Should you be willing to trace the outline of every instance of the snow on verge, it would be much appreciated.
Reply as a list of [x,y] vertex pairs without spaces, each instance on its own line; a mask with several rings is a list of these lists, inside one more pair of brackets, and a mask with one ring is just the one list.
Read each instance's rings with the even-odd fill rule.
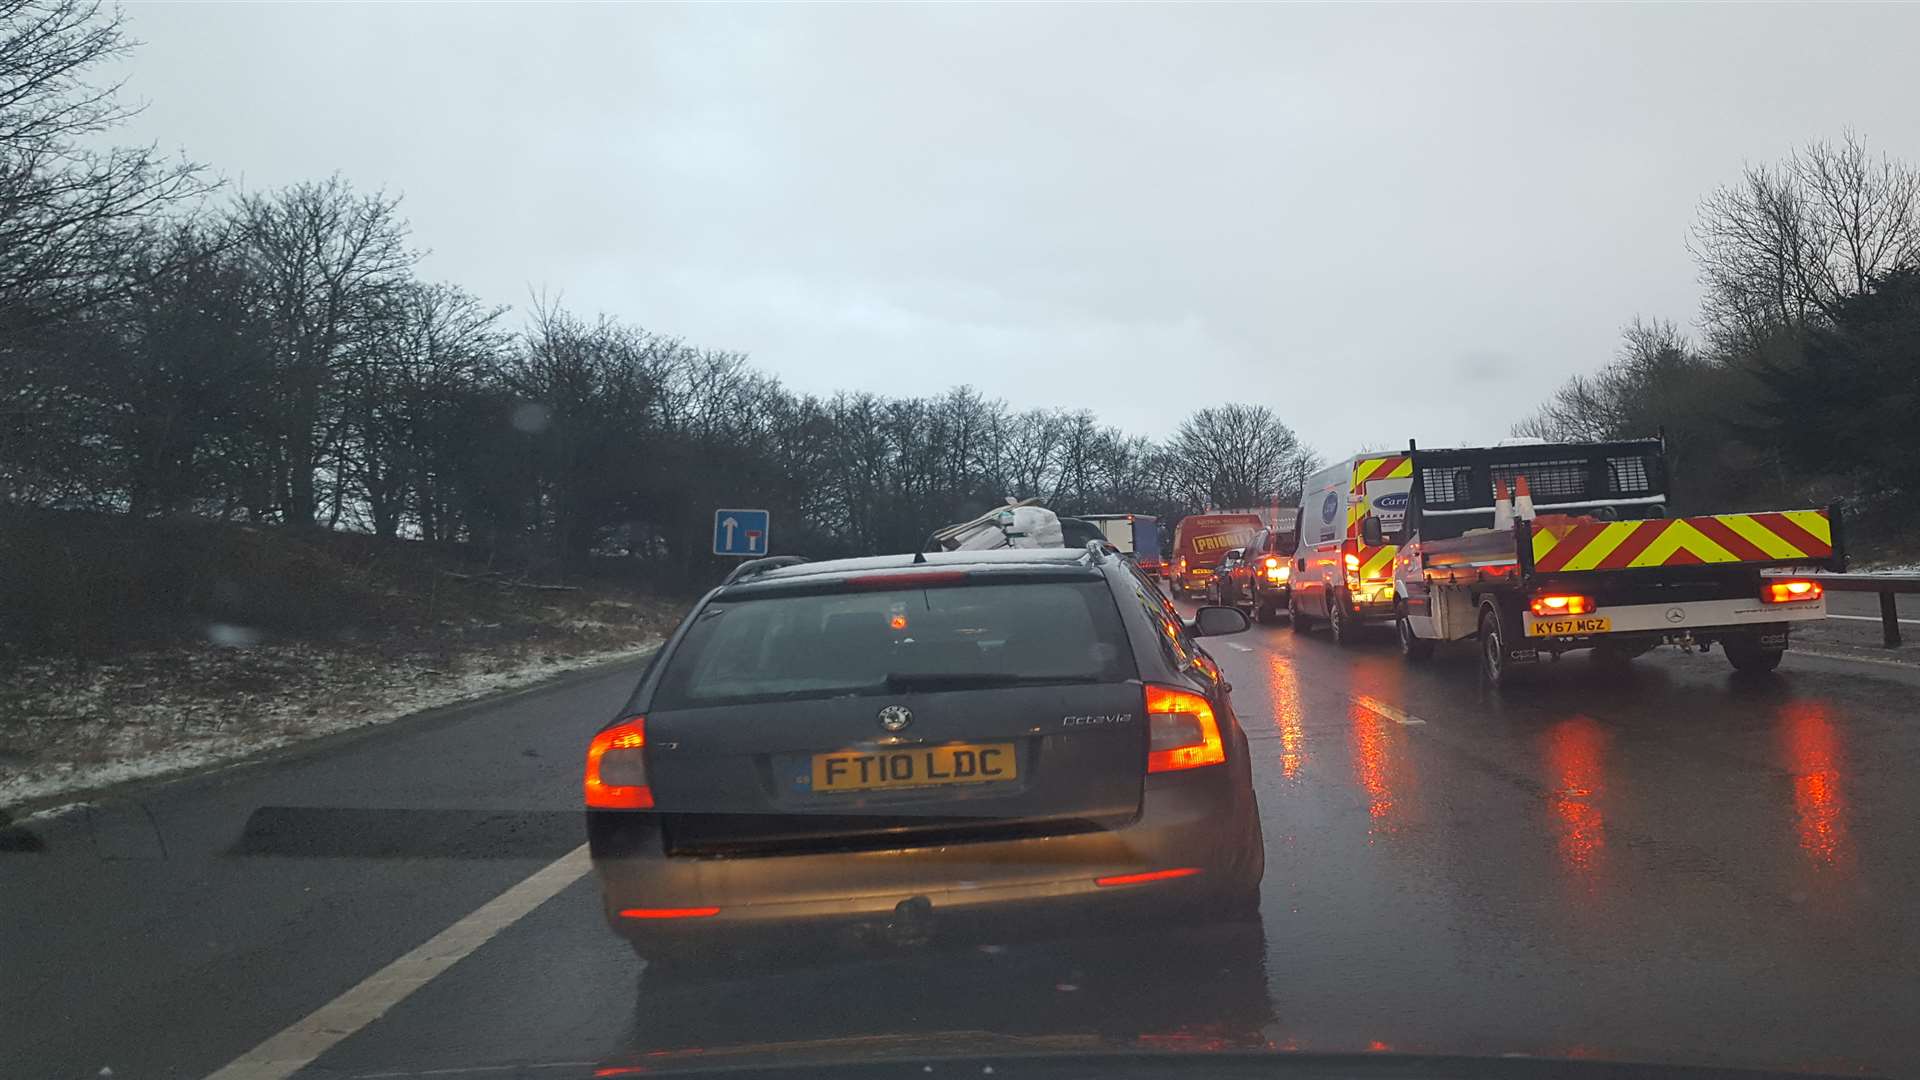
[[[0,760],[0,809],[69,792],[201,768],[338,732],[394,721],[423,711],[467,701],[504,690],[526,688],[574,670],[642,656],[660,644],[656,638],[616,648],[572,654],[558,667],[552,658],[531,655],[452,674],[399,666],[372,671],[357,665],[337,673],[321,704],[310,694],[246,694],[209,724],[207,703],[156,700],[131,709],[116,706],[112,722],[101,719],[102,710],[86,708],[82,716],[68,720],[72,742],[88,745],[88,752],[20,767]],[[109,702],[117,696],[110,677],[72,689],[68,700]],[[307,656],[309,664],[325,658]]]

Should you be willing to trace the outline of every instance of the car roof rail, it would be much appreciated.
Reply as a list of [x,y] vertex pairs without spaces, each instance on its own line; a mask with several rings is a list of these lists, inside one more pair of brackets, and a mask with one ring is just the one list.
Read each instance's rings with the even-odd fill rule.
[[722,586],[730,585],[759,574],[779,568],[804,563],[808,559],[795,555],[781,555],[749,560],[738,565],[723,579]]
[[1108,541],[1102,540],[1089,540],[1086,545],[1086,550],[1090,554],[1095,565],[1101,565],[1108,561],[1110,551],[1117,552],[1117,548],[1112,548]]

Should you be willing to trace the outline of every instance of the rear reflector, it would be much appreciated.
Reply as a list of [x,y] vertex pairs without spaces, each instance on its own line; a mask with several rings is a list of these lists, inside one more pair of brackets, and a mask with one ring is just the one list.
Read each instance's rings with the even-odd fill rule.
[[719,914],[720,908],[716,906],[704,907],[664,908],[636,908],[620,909],[619,917],[631,919],[669,919],[709,917]]
[[584,779],[585,804],[590,808],[609,809],[651,809],[654,805],[645,767],[645,717],[634,717],[596,734],[588,750]]
[[1096,886],[1106,887],[1140,884],[1193,876],[1202,873],[1201,869],[1196,867],[1180,867],[1139,873],[1095,878]]
[[1776,604],[1809,601],[1821,598],[1824,592],[1823,586],[1817,582],[1806,580],[1794,579],[1767,582],[1763,589],[1761,598],[1765,603]]
[[1207,698],[1187,690],[1148,684],[1145,689],[1149,728],[1148,773],[1167,772],[1219,764],[1225,761],[1224,747],[1216,719]]
[[966,571],[921,571],[864,575],[847,578],[843,584],[850,589],[878,589],[911,588],[963,582],[968,576]]

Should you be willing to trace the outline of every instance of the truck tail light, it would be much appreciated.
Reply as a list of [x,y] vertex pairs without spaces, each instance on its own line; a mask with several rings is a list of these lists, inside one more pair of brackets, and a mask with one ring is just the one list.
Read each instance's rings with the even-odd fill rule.
[[1533,597],[1530,602],[1530,609],[1534,615],[1544,617],[1588,614],[1595,610],[1597,605],[1591,597],[1574,594],[1541,594]]
[[1186,690],[1150,684],[1145,689],[1149,729],[1148,773],[1175,771],[1225,763],[1224,746],[1215,716],[1206,697]]
[[1763,588],[1761,598],[1764,603],[1775,604],[1809,601],[1821,598],[1824,592],[1823,586],[1817,582],[1801,579],[1768,581]]
[[645,717],[635,716],[597,734],[588,749],[584,782],[585,806],[601,809],[651,809],[655,804],[648,780],[645,759]]

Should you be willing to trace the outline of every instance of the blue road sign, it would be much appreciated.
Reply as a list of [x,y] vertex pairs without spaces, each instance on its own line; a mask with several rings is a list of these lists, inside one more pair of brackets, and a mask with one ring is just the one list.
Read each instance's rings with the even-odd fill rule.
[[712,553],[719,555],[746,556],[761,556],[768,554],[770,514],[767,510],[737,509],[720,509],[715,511]]

